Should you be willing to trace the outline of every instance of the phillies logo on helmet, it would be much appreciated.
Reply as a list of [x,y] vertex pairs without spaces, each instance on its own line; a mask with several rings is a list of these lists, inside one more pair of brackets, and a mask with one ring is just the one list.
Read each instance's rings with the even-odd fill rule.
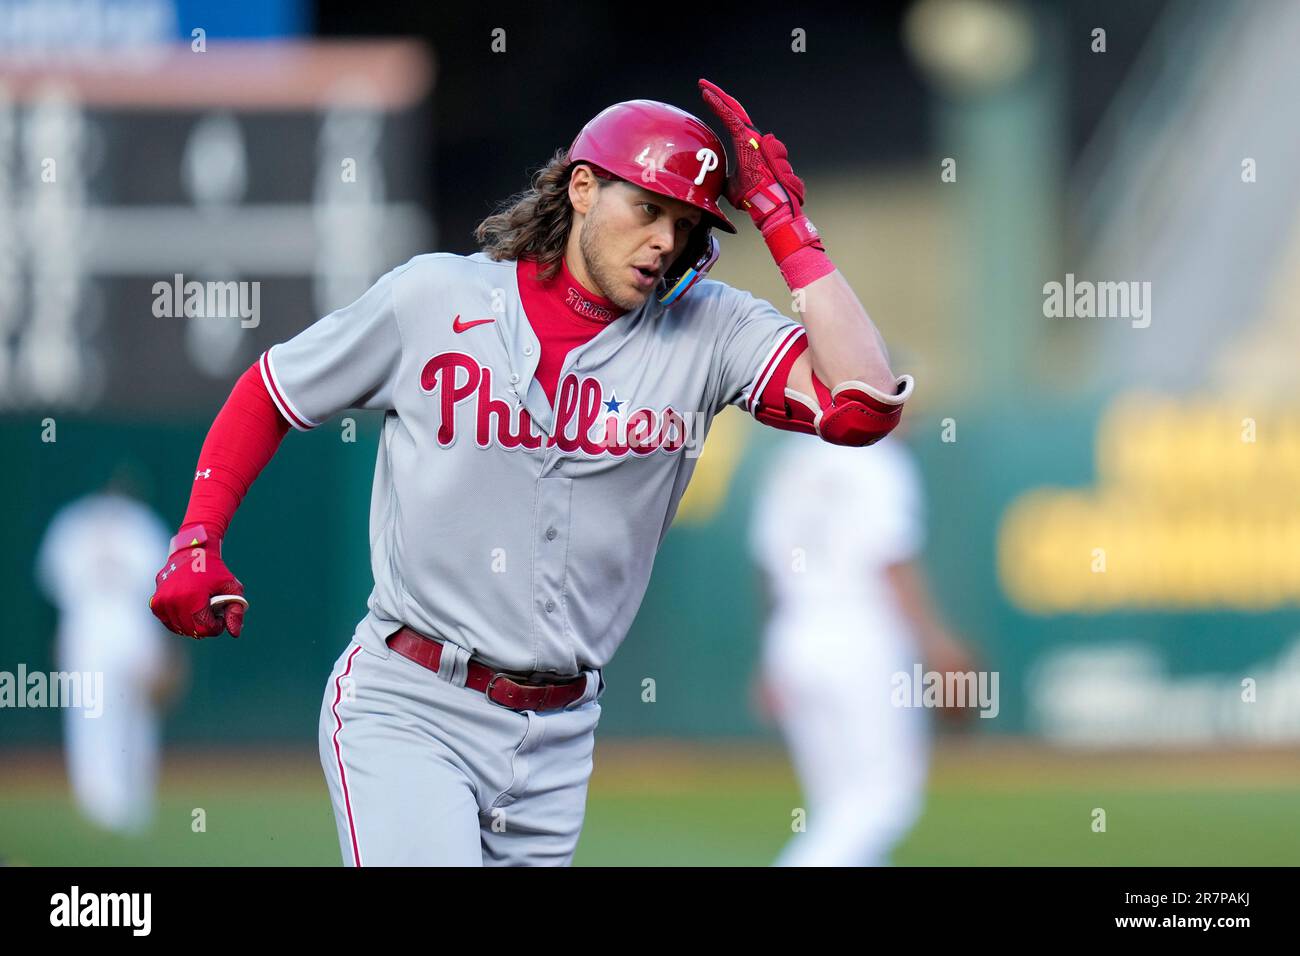
[[[656,182],[658,171],[666,171],[666,164],[673,154],[674,142],[666,142],[651,156],[651,147],[647,145],[635,158],[635,162],[642,168],[641,176],[642,182]],[[696,186],[702,185],[708,173],[719,167],[720,159],[716,151],[707,147],[702,147],[695,152],[695,159],[700,162],[700,169],[693,181]]]
[[695,158],[701,162],[701,168],[694,180],[695,185],[702,185],[708,172],[718,168],[719,162],[718,154],[713,150],[706,147],[703,147],[697,151]]
[[703,416],[693,412],[680,412],[667,405],[659,411],[646,407],[624,412],[614,394],[607,400],[599,378],[568,373],[558,386],[554,432],[548,437],[535,427],[528,412],[492,395],[493,370],[465,352],[451,351],[435,354],[423,367],[420,378],[422,392],[439,400],[439,419],[436,437],[440,447],[452,446],[458,436],[457,408],[472,402],[476,445],[481,448],[523,449],[529,451],[555,446],[562,452],[619,458],[630,454],[643,457],[654,452],[675,453],[686,447],[693,449],[702,444],[702,435],[694,434],[703,425]]

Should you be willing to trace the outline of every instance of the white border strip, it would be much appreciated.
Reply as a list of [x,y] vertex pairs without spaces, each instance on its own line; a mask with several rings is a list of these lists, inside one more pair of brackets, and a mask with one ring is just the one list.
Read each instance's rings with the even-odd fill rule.
[[751,415],[756,415],[755,400],[764,393],[772,376],[789,350],[802,336],[806,335],[806,329],[800,325],[796,325],[783,340],[779,340],[770,352],[767,359],[760,367],[759,376],[751,386],[745,404]]
[[259,365],[263,378],[264,384],[280,412],[293,427],[300,431],[306,431],[319,425],[319,423],[302,414],[295,406],[285,391],[274,368],[270,348],[263,355]]

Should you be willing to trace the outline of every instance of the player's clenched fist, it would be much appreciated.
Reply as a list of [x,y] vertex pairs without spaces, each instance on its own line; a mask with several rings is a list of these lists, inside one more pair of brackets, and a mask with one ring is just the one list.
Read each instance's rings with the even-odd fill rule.
[[201,525],[183,528],[172,541],[170,556],[156,577],[156,590],[150,601],[150,609],[168,629],[180,635],[197,638],[218,636],[225,629],[235,638],[240,633],[247,602],[243,596],[243,587],[220,559],[220,539],[210,539]]

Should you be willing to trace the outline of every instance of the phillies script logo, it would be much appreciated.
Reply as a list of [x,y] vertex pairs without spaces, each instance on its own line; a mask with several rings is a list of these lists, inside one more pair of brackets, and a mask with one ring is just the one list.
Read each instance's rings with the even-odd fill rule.
[[567,290],[565,303],[579,313],[604,322],[609,322],[614,318],[613,313],[610,309],[597,305],[580,294],[577,290],[570,286]]
[[594,377],[579,378],[573,372],[565,376],[558,387],[554,433],[548,436],[536,429],[526,408],[513,408],[509,402],[492,396],[492,367],[482,366],[473,356],[455,350],[434,355],[421,370],[421,390],[439,400],[438,444],[445,447],[456,441],[458,407],[471,403],[473,407],[476,445],[485,449],[495,444],[510,450],[558,446],[563,453],[579,452],[594,456],[648,455],[656,451],[674,453],[684,448],[700,448],[702,416],[693,412],[678,412],[669,406],[659,411],[644,407],[628,412],[619,411],[626,401],[605,400],[601,383]]

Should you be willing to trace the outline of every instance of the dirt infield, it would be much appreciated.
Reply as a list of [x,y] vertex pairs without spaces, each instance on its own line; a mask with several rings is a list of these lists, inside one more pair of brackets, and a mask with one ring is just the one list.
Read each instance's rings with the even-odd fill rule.
[[[1290,824],[1300,795],[1300,756],[1280,749],[1110,753],[1064,751],[1009,741],[945,741],[937,751],[923,815],[894,858],[901,865],[1213,865],[1293,865],[1300,856],[1300,836]],[[141,839],[102,834],[80,817],[72,799],[57,751],[0,751],[0,862],[37,865],[336,866],[340,861],[335,823],[314,747],[259,749],[170,750],[166,755],[154,824]],[[768,865],[791,836],[792,812],[804,799],[784,753],[775,743],[723,741],[696,743],[607,739],[598,743],[584,829],[576,860],[579,865]],[[1100,833],[1092,827],[1098,809],[1105,809],[1108,829]],[[191,828],[196,810],[203,809],[206,830]]]
[[[1127,788],[1266,789],[1300,787],[1300,752],[1287,748],[1268,748],[1098,751],[1051,748],[1031,740],[943,740],[935,749],[930,786],[939,792],[949,787],[1002,792],[1017,790],[1074,790],[1099,785]],[[726,741],[627,740],[615,738],[597,741],[592,789],[608,793],[697,791],[714,783],[795,786],[785,751],[772,742]],[[314,748],[172,749],[165,753],[162,788],[177,783],[245,789],[252,783],[276,788],[325,786]],[[46,790],[66,785],[62,754],[56,750],[0,750],[0,761],[7,770],[0,778],[0,793]]]
[[[1300,785],[1300,752],[1281,748],[1146,751],[1140,750],[1111,751],[1054,749],[1032,740],[945,740],[935,747],[930,786],[939,791],[949,787],[995,791],[1034,789],[1075,790],[1104,782],[1106,786],[1143,788],[1250,789],[1292,788]],[[693,743],[671,741],[619,742],[598,743],[592,786],[605,790],[673,787],[673,780],[693,789],[713,778],[736,781],[792,777],[784,751],[774,745],[727,742]]]

